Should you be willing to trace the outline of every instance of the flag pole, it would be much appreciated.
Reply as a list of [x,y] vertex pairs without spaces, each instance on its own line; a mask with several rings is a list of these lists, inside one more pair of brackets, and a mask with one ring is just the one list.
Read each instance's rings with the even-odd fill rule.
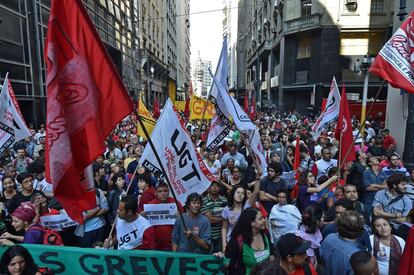
[[[130,181],[126,190],[126,194],[128,194],[129,191],[132,184],[132,182],[135,178],[137,171],[139,167],[139,163],[135,169]],[[111,227],[111,229],[109,233],[108,238],[112,237],[114,228],[116,224],[116,222],[118,218],[118,213],[117,211],[116,216],[113,223]]]
[[339,151],[338,166],[339,168],[337,172],[338,176],[338,181],[340,176],[341,171],[340,173],[343,164],[342,159],[342,142],[343,134],[342,129],[340,133],[339,146]]
[[155,147],[149,134],[148,133],[146,128],[140,117],[138,117],[138,121],[141,126],[142,129],[153,152],[154,156],[155,156],[160,167],[162,171],[162,172],[165,176],[166,181],[170,189],[174,199],[175,203],[176,204],[180,219],[183,225],[185,230],[187,231],[188,229],[183,217],[182,213],[179,211],[180,207],[175,193],[164,167]]
[[365,117],[361,124],[359,129],[358,134],[356,137],[353,137],[353,141],[351,146],[348,149],[345,155],[344,159],[348,159],[347,158],[349,155],[354,146],[356,138],[357,137],[360,135],[364,127],[366,121],[374,105],[378,99],[379,96],[382,90],[385,85],[386,81],[384,79],[379,89],[378,90],[373,102],[372,102],[370,107],[367,112]]
[[201,124],[202,126],[205,118],[205,114],[207,109],[208,103],[208,99],[206,99],[205,102],[203,109],[203,111],[202,115],[200,128],[197,135],[197,140],[196,138],[197,142],[200,138],[201,134]]

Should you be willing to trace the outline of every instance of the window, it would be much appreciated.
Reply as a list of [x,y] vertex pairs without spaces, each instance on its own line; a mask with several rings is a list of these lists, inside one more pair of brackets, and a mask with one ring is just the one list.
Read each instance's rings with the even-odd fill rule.
[[312,41],[310,37],[303,37],[298,40],[297,53],[297,59],[306,58],[310,58],[311,56],[311,43]]
[[384,11],[384,0],[371,0],[371,13],[383,13]]
[[301,0],[301,15],[302,17],[306,16],[310,16],[311,15],[311,11],[312,5],[311,0]]
[[373,32],[369,33],[340,33],[340,55],[366,55],[364,54],[376,55],[381,48],[384,42],[384,33],[380,32]]

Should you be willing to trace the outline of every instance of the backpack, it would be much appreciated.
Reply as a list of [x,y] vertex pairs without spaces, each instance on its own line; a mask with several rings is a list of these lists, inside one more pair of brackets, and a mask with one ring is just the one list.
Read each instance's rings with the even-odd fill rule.
[[55,230],[44,227],[38,224],[33,224],[35,225],[30,226],[29,230],[33,229],[34,230],[38,230],[42,231],[43,235],[43,244],[48,245],[54,245],[61,246],[63,245],[63,241],[59,232]]

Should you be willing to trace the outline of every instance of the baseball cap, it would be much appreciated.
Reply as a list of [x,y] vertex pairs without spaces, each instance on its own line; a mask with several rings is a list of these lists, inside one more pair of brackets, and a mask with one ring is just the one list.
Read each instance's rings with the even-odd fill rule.
[[277,243],[278,251],[279,249],[280,254],[285,255],[292,255],[301,254],[305,252],[311,245],[310,241],[305,241],[299,237],[292,233],[288,233],[280,237],[280,238]]

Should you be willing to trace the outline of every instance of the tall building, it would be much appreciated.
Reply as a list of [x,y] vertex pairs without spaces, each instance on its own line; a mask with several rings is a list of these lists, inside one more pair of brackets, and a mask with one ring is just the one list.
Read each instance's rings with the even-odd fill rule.
[[190,73],[191,75],[190,66],[190,45],[190,23],[189,19],[190,5],[190,0],[183,0],[179,1],[176,1],[177,9],[177,98],[184,101],[187,95],[190,83]]
[[[2,21],[0,25],[0,68],[1,80],[3,80],[6,72],[8,72],[23,114],[27,122],[37,125],[45,122],[46,106],[45,64],[44,57],[44,42],[46,37],[48,21],[50,10],[50,0],[0,0],[0,17]],[[139,38],[138,33],[139,17],[138,0],[82,0],[90,17],[94,23],[115,65],[131,95],[133,96],[139,91],[140,72],[141,68],[140,63]]]
[[[131,96],[136,99],[139,93],[143,90],[147,104],[152,105],[156,96],[162,104],[166,99],[169,81],[177,82],[180,93],[185,92],[189,85],[190,77],[190,62],[189,17],[181,14],[189,14],[189,0],[178,1],[168,0],[82,0],[86,9],[107,49]],[[46,36],[51,0],[0,0],[0,81],[4,79],[5,73],[10,72],[10,77],[24,116],[27,122],[37,125],[45,122],[46,104],[45,68],[44,55],[44,43]]]
[[193,88],[194,93],[196,96],[203,97],[205,98],[207,95],[211,85],[212,85],[212,78],[209,72],[209,67],[211,70],[211,61],[203,60],[201,59],[200,52],[197,59],[192,62],[191,66],[192,70],[191,77]]
[[223,9],[224,16],[223,23],[223,36],[227,36],[228,53],[227,57],[228,71],[228,79],[229,91],[233,92],[237,92],[237,64],[237,45],[238,23],[238,0],[225,0],[225,5]]
[[[367,54],[375,56],[391,33],[393,7],[392,0],[375,0],[367,1],[349,0],[341,1],[319,0],[293,0],[289,1],[277,0],[266,1],[256,0],[240,0],[239,4],[238,29],[238,55],[244,57],[246,64],[238,64],[238,75],[245,74],[238,78],[238,86],[239,94],[245,91],[254,91],[259,107],[266,109],[278,109],[284,111],[293,108],[301,112],[305,112],[310,108],[320,108],[322,100],[328,94],[331,80],[334,75],[339,83],[345,82],[348,91],[357,94],[362,98],[363,84],[363,76],[356,75],[353,70],[356,62],[362,60],[363,56]],[[379,78],[370,75],[368,98],[373,97],[381,83]],[[380,95],[381,100],[386,98],[386,91]]]

